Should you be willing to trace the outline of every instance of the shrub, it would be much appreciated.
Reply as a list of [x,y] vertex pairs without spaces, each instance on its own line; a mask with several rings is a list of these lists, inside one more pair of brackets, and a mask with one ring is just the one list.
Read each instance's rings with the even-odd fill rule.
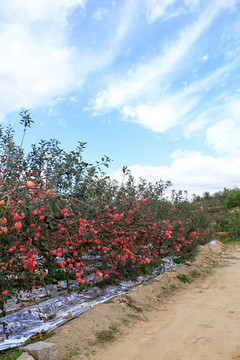
[[226,201],[226,204],[227,208],[231,208],[235,207],[240,206],[240,189],[234,189],[236,190],[232,190],[229,195]]
[[226,230],[228,231],[228,236],[229,234],[230,239],[236,241],[240,239],[240,214],[237,212],[235,212],[231,218],[230,217],[226,226]]

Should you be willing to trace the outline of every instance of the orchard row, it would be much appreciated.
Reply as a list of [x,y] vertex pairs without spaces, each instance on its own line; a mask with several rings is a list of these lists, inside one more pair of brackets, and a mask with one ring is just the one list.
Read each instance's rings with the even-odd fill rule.
[[162,258],[170,255],[187,257],[193,252],[197,245],[205,243],[213,239],[212,230],[208,228],[205,221],[203,208],[189,211],[181,211],[177,208],[169,208],[168,202],[140,198],[130,202],[125,198],[118,199],[118,207],[103,201],[86,212],[80,201],[65,198],[64,202],[60,200],[59,195],[52,190],[49,183],[37,182],[27,173],[18,183],[16,188],[5,186],[3,175],[0,181],[1,192],[0,207],[0,273],[1,299],[0,303],[2,311],[8,298],[23,289],[30,291],[34,288],[43,286],[45,281],[46,277],[53,276],[57,269],[61,269],[66,272],[67,278],[74,277],[81,287],[89,283],[89,276],[96,282],[103,280],[109,283],[123,279],[133,279],[137,277],[145,266],[157,267],[161,264]]

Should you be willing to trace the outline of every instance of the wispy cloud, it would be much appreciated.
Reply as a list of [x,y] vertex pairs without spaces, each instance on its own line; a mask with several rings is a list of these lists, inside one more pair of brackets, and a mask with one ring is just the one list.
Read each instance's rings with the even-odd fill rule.
[[159,19],[167,20],[185,13],[192,12],[196,9],[199,3],[199,0],[186,0],[179,3],[181,4],[176,6],[177,0],[164,0],[160,1],[156,0],[145,0],[146,4],[147,16],[147,18],[149,22],[153,22]]
[[161,102],[156,105],[151,106],[149,105],[139,105],[135,107],[127,106],[123,107],[123,113],[127,119],[130,119],[135,122],[148,128],[157,133],[162,133],[176,126],[180,119],[184,117],[188,112],[192,110],[197,100],[192,99],[187,102],[182,102],[180,96],[176,95],[172,97],[171,96],[162,99]]
[[46,21],[57,22],[65,26],[67,21],[67,17],[70,11],[74,8],[78,7],[83,11],[88,0],[50,0],[52,1],[44,0],[29,1],[27,0],[14,0],[8,1],[2,0],[0,6],[1,17],[12,22],[20,21],[24,18],[27,23],[30,19],[31,22],[37,21],[46,22]]
[[0,104],[1,112],[6,113],[23,106],[30,107],[44,106],[54,97],[58,96],[65,93],[70,90],[74,83],[76,87],[75,74],[77,68],[75,48],[67,45],[66,26],[70,12],[77,7],[80,12],[83,11],[86,1],[82,0],[65,1],[63,0],[58,1],[54,0],[50,2],[46,0],[32,2],[21,0],[14,0],[10,1],[2,1],[0,6],[1,16],[0,24],[1,28],[0,39],[0,46],[3,50],[0,59]]
[[156,0],[146,0],[147,16],[148,20],[152,22],[156,20],[157,18],[165,16],[167,12],[168,8],[176,2],[176,0],[164,0],[160,2]]
[[119,15],[119,19],[117,20],[117,24],[116,31],[114,28],[114,31],[111,44],[112,50],[115,53],[117,49],[122,42],[130,31],[135,26],[136,22],[138,16],[139,2],[138,0],[127,0],[123,6],[121,7]]
[[104,8],[98,8],[93,14],[92,16],[93,20],[97,21],[101,21],[105,16],[109,16],[110,15],[110,11],[108,9]]
[[[127,105],[123,106],[121,111],[125,120],[135,122],[157,133],[162,133],[178,125],[182,125],[183,129],[183,134],[187,139],[195,132],[207,126],[209,122],[213,123],[216,116],[216,108],[218,107],[218,113],[221,117],[223,113],[223,99],[226,94],[222,93],[221,96],[212,97],[211,100],[202,101],[206,96],[207,92],[219,86],[222,81],[223,76],[234,70],[238,63],[237,61],[234,62],[221,67],[220,67],[200,80],[191,83],[179,91],[174,93],[168,92],[166,89],[166,94],[160,96],[160,100],[151,101],[149,105],[143,103],[135,106],[133,105]],[[118,101],[119,94],[116,91],[114,100]]]
[[200,15],[197,21],[183,30],[179,35],[177,40],[164,48],[160,54],[143,63],[131,68],[125,75],[112,80],[107,88],[99,92],[91,105],[95,112],[100,111],[106,111],[115,108],[119,108],[130,105],[133,100],[139,99],[143,96],[152,102],[152,94],[158,94],[158,96],[169,86],[169,82],[177,72],[178,67],[182,66],[181,62],[189,53],[193,45],[207,29],[218,14],[227,7],[232,8],[233,1],[227,5],[226,1],[211,2]]
[[34,108],[48,105],[54,98],[72,91],[81,89],[89,74],[100,71],[110,65],[120,50],[121,45],[133,25],[134,14],[138,5],[138,0],[127,0],[115,13],[115,21],[112,21],[110,35],[99,45],[90,45],[88,49],[82,47],[76,42],[71,46],[71,38],[73,33],[72,15],[81,19],[87,15],[87,0],[37,0],[33,2],[26,0],[2,0],[0,4],[0,25],[1,29],[0,36],[0,46],[3,50],[0,59],[0,106],[2,114],[8,113],[21,107]]
[[209,59],[209,55],[207,54],[203,56],[199,59],[204,62],[205,62]]
[[226,104],[223,115],[222,116],[223,118],[219,120],[207,129],[207,139],[208,145],[212,148],[218,153],[222,154],[229,153],[235,153],[240,150],[240,143],[239,139],[240,129],[240,99],[231,99],[228,104]]

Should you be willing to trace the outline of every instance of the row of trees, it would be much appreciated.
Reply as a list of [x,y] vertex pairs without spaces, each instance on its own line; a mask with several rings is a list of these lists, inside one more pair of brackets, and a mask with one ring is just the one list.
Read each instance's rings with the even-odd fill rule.
[[159,180],[152,184],[141,178],[137,183],[127,169],[123,167],[123,180],[120,184],[113,180],[102,170],[111,161],[106,155],[94,164],[89,164],[83,160],[83,151],[86,144],[80,142],[75,150],[68,153],[61,148],[59,143],[56,139],[43,140],[33,145],[31,151],[25,155],[23,148],[23,142],[26,131],[33,123],[28,112],[24,111],[20,114],[23,127],[23,137],[20,147],[14,142],[14,130],[10,127],[0,129],[0,293],[0,306],[3,316],[8,297],[17,296],[22,289],[30,291],[34,288],[44,286],[46,279],[54,275],[58,269],[64,271],[67,278],[74,278],[80,287],[88,284],[90,276],[94,283],[103,280],[107,283],[119,281],[124,278],[135,279],[147,265],[153,267],[160,265],[163,257],[169,255],[188,257],[200,243],[205,243],[213,238],[212,228],[210,230],[202,208],[190,209],[179,194],[173,193],[173,201],[167,201],[163,193],[172,183]]

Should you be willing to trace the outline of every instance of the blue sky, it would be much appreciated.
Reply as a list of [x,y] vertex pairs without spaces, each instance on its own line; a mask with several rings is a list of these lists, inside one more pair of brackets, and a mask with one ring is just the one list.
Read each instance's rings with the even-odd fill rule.
[[3,125],[12,124],[16,131],[16,140],[20,142],[22,128],[18,125],[19,113],[23,108],[29,110],[35,123],[26,135],[25,148],[43,139],[57,138],[65,150],[71,150],[77,146],[77,141],[88,142],[84,155],[85,160],[92,162],[107,154],[112,160],[108,173],[120,180],[122,167],[127,165],[135,177],[141,176],[150,180],[172,180],[175,189],[185,189],[192,193],[214,192],[226,187],[240,186],[240,0],[114,0],[0,0],[0,120]]

